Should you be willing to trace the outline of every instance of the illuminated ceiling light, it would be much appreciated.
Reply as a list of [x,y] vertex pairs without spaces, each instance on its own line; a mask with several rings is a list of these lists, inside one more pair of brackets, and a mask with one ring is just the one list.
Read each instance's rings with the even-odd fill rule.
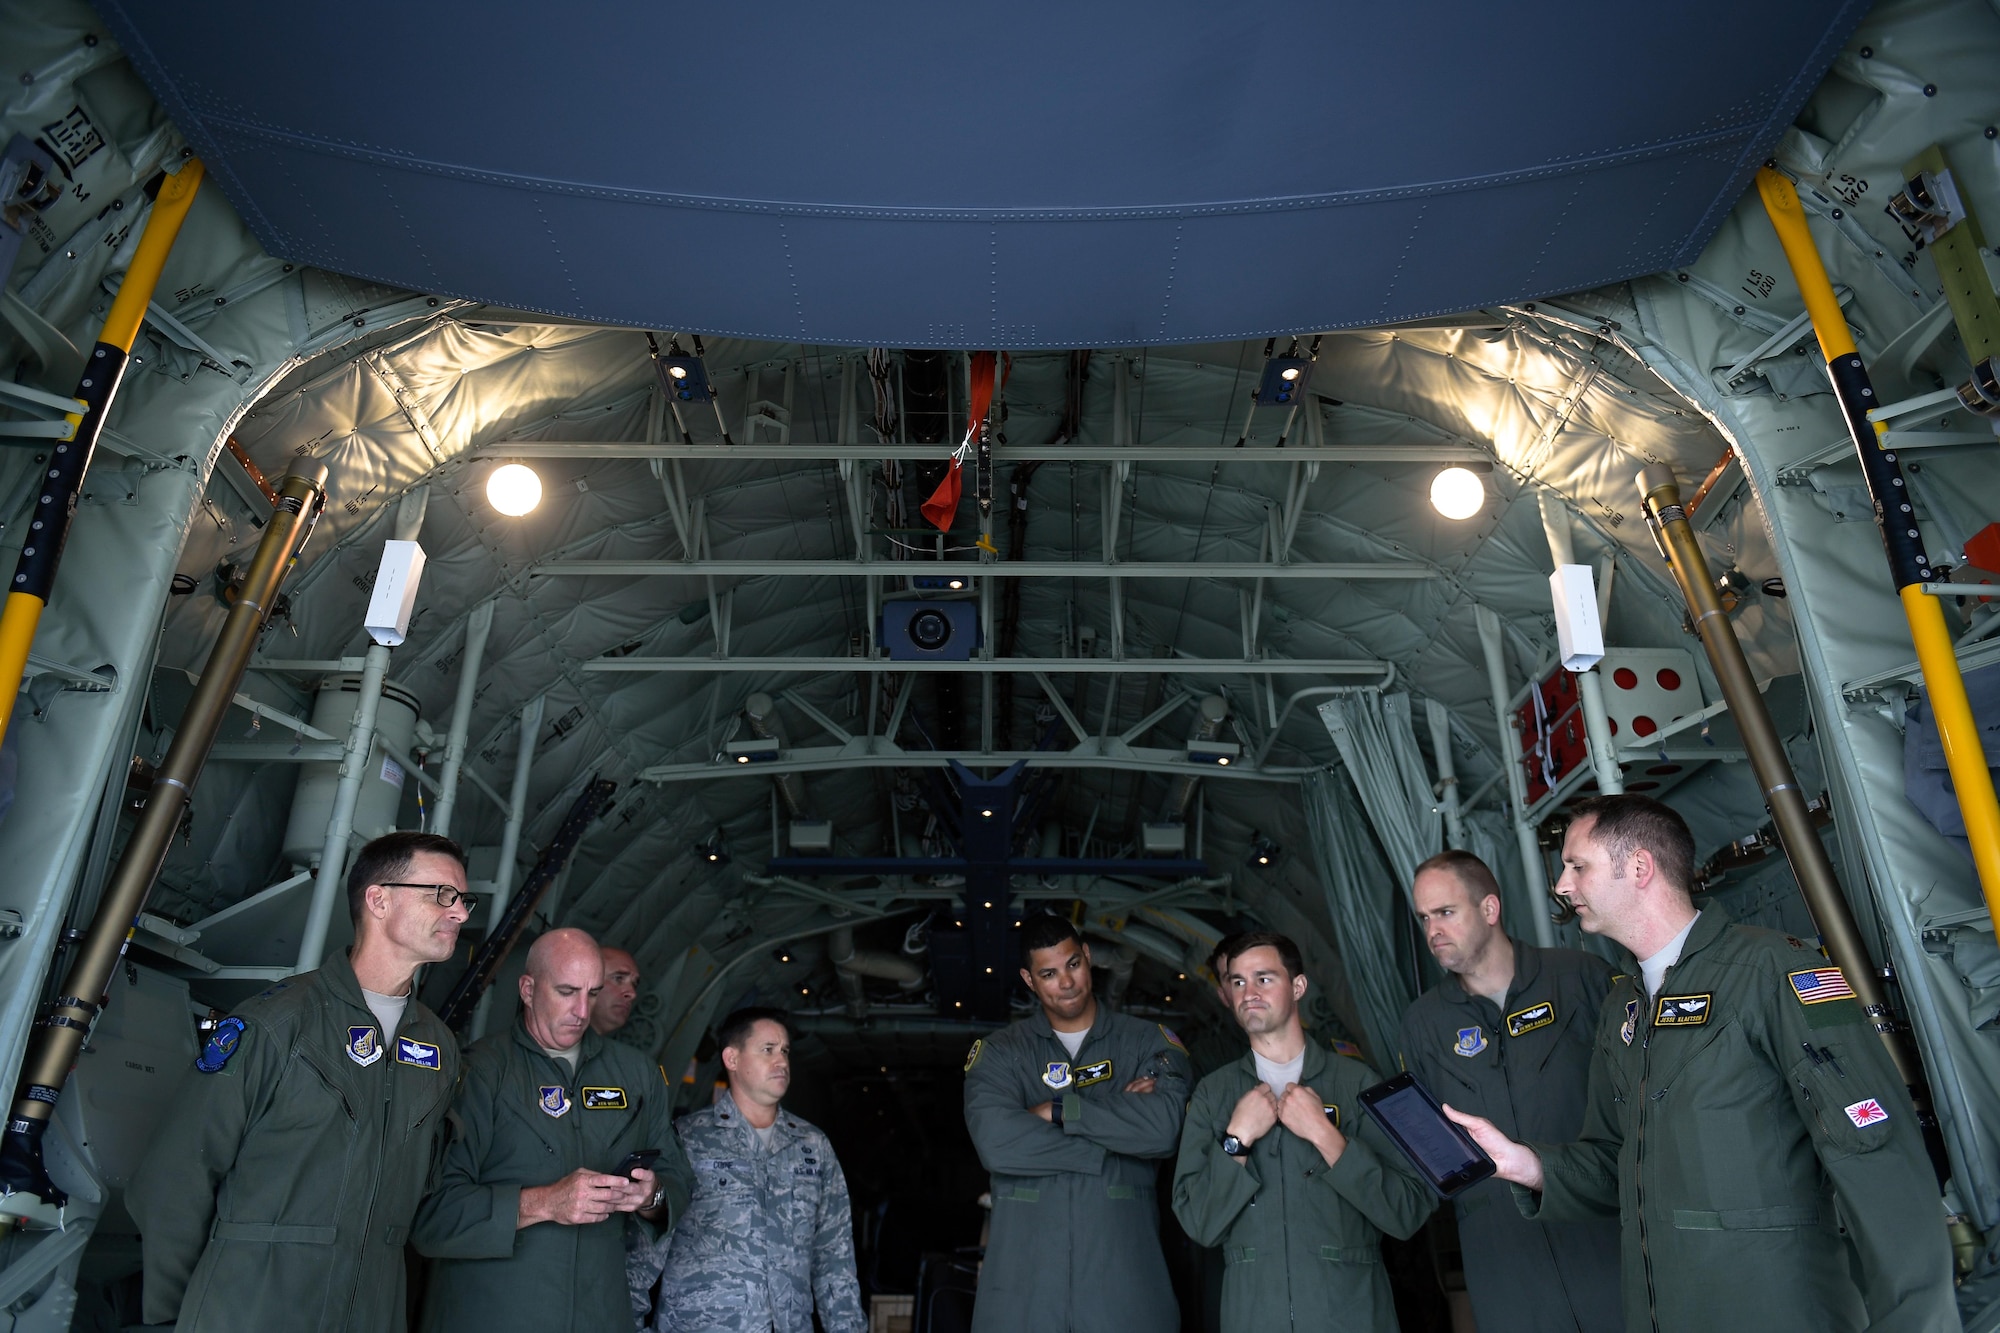
[[1278,860],[1282,853],[1280,845],[1265,835],[1253,831],[1250,843],[1250,851],[1249,864],[1258,867],[1270,867]]
[[991,818],[995,812],[991,809],[982,809],[980,813],[983,818]]
[[1296,381],[1300,376],[1302,372],[1300,367],[1295,365],[1285,367],[1281,372],[1281,378],[1287,381]]
[[985,968],[985,973],[990,976],[993,972],[993,969],[990,967]]
[[682,364],[669,364],[666,371],[672,378],[679,380],[687,378],[689,372],[686,366]]
[[1486,497],[1484,485],[1478,475],[1466,468],[1453,466],[1441,470],[1433,479],[1430,489],[1430,503],[1444,517],[1455,520],[1470,519],[1484,508]]
[[536,508],[542,496],[542,486],[539,476],[530,468],[520,463],[508,463],[494,470],[489,476],[486,489],[487,498],[495,510],[504,515],[514,517],[524,516]]
[[954,1008],[963,1008],[962,1002],[954,1001]]
[[947,588],[954,591],[961,590],[965,587],[965,581],[961,578],[952,578],[947,581]]
[[723,838],[722,830],[718,827],[707,839],[693,845],[692,850],[698,859],[717,866],[729,864],[730,856]]

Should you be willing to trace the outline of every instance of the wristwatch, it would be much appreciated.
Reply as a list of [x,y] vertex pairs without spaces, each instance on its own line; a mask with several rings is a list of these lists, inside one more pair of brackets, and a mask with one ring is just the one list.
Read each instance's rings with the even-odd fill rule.
[[1251,1154],[1250,1145],[1245,1144],[1235,1135],[1225,1132],[1220,1137],[1220,1145],[1225,1154],[1233,1157],[1246,1158]]
[[667,1195],[667,1187],[664,1183],[656,1188],[654,1193],[641,1208],[640,1212],[651,1212],[660,1207]]
[[1050,1123],[1058,1128],[1062,1128],[1064,1124],[1064,1102],[1062,1097],[1058,1096],[1050,1101]]

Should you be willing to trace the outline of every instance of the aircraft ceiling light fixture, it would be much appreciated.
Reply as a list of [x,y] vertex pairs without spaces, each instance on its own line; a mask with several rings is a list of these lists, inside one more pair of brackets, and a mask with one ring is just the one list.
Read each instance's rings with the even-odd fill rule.
[[508,463],[496,468],[488,477],[486,491],[488,501],[497,512],[510,517],[521,517],[533,511],[542,499],[542,484],[538,474],[531,468],[521,463]]

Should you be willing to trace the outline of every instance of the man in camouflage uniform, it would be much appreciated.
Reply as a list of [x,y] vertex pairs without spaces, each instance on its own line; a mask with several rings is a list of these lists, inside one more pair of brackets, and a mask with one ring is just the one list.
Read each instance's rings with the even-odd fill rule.
[[721,1023],[717,1035],[729,1081],[728,1095],[677,1122],[677,1129],[697,1180],[689,1211],[668,1252],[651,1329],[669,1333],[813,1333],[815,1305],[824,1333],[866,1333],[856,1274],[849,1198],[844,1175],[824,1133],[779,1108],[789,1084],[790,1031],[782,1011],[752,1008],[735,1011]]
[[127,1206],[143,1231],[143,1320],[199,1333],[285,1329],[343,1333],[400,1333],[406,1324],[404,1244],[421,1196],[438,1175],[445,1110],[460,1069],[458,1045],[438,1017],[413,996],[412,982],[419,965],[449,959],[472,907],[461,848],[438,835],[399,831],[371,842],[359,851],[346,879],[356,938],[354,948],[243,1003],[218,1025],[126,1195]]

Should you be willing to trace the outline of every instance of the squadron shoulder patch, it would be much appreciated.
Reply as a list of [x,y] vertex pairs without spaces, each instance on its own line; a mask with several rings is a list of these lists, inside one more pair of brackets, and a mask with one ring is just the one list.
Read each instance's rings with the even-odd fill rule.
[[567,1114],[573,1105],[566,1096],[566,1089],[560,1085],[541,1085],[539,1089],[538,1103],[541,1110],[552,1118],[559,1118]]
[[1074,1073],[1076,1087],[1080,1089],[1109,1080],[1113,1075],[1113,1061],[1108,1059],[1077,1067]]
[[365,1067],[371,1066],[383,1058],[385,1052],[374,1026],[350,1026],[347,1030],[346,1054],[358,1065]]
[[1363,1058],[1363,1053],[1357,1043],[1345,1039],[1335,1038],[1330,1041],[1330,1047],[1333,1052],[1339,1055],[1358,1060]]
[[1161,1034],[1168,1044],[1180,1051],[1184,1055],[1188,1054],[1188,1049],[1174,1031],[1163,1025],[1158,1025]]
[[1049,1088],[1059,1090],[1069,1088],[1074,1081],[1070,1064],[1065,1062],[1053,1061],[1046,1064],[1041,1079]]
[[976,1039],[969,1050],[964,1063],[964,1072],[969,1073],[979,1061],[983,1053],[983,1039]]
[[1850,1000],[1858,998],[1837,965],[1795,971],[1788,974],[1788,981],[1797,1000],[1803,1005],[1814,1005],[1840,1000]]
[[1481,1027],[1475,1026],[1457,1030],[1456,1041],[1452,1048],[1453,1054],[1469,1058],[1478,1055],[1487,1048],[1488,1042]]
[[1547,1001],[1531,1005],[1507,1015],[1505,1020],[1509,1035],[1515,1037],[1553,1024],[1556,1020],[1556,1012],[1552,1001]]
[[1628,1046],[1634,1041],[1636,1026],[1636,1016],[1638,1011],[1639,1003],[1636,999],[1626,1002],[1625,1008],[1625,1020],[1620,1029],[1619,1035],[1624,1044]]
[[436,1071],[442,1068],[441,1050],[439,1046],[400,1036],[397,1040],[395,1059],[399,1063]]
[[629,1109],[626,1091],[623,1087],[581,1087],[580,1094],[584,1109]]
[[1712,1007],[1712,993],[1659,997],[1653,1024],[1657,1027],[1699,1026],[1708,1022]]
[[201,1072],[212,1073],[219,1072],[238,1049],[246,1025],[242,1019],[232,1016],[222,1019],[211,1033],[203,1050],[195,1062],[195,1068]]

